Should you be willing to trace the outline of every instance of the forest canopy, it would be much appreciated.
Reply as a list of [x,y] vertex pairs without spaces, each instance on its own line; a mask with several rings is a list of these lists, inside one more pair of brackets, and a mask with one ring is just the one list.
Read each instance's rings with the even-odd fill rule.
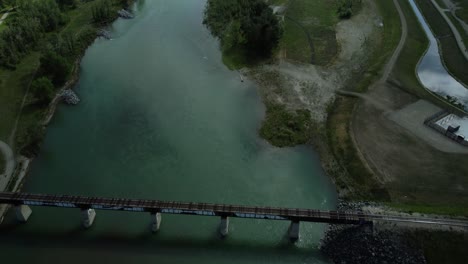
[[215,37],[219,38],[223,52],[227,52],[233,49],[241,49],[245,51],[250,55],[265,57],[270,56],[273,50],[278,44],[282,31],[281,27],[277,18],[273,13],[272,9],[262,0],[208,0],[204,16],[204,23]]

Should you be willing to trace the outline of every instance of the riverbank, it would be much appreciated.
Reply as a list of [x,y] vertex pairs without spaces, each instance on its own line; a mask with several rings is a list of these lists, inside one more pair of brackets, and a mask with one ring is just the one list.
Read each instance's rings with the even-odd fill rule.
[[[21,114],[16,122],[16,126],[10,136],[12,143],[15,147],[14,152],[16,153],[17,167],[14,172],[10,174],[4,187],[6,191],[18,191],[23,184],[26,176],[38,150],[40,143],[44,137],[46,128],[52,119],[62,98],[61,94],[64,90],[73,88],[79,80],[80,68],[80,63],[88,46],[98,37],[96,33],[93,38],[85,39],[86,43],[79,43],[71,71],[64,85],[55,91],[55,95],[45,109],[35,105],[35,100],[27,93],[29,87],[24,88],[26,92],[22,97],[23,105],[18,110]],[[105,27],[113,22],[118,18],[117,11],[133,2],[128,0],[126,5],[121,1],[115,1],[112,9],[115,13],[112,18],[104,23],[94,24],[92,14],[93,3],[83,3],[69,11],[70,20],[64,27],[60,29],[59,34],[64,35],[71,34],[76,35],[92,28],[97,32],[98,29]],[[34,77],[37,68],[33,68],[34,72],[25,74],[29,80]],[[37,64],[40,56],[34,51],[34,59]],[[11,78],[18,79],[22,79],[25,77],[18,77],[13,73]],[[6,213],[6,209],[1,211],[0,216]],[[25,60],[28,61],[31,56],[26,56]],[[22,61],[19,66],[21,68],[23,63]],[[31,85],[29,81],[27,86]]]

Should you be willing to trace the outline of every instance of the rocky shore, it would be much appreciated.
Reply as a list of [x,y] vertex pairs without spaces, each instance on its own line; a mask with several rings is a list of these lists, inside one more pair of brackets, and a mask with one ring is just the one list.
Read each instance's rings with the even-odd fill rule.
[[420,264],[427,263],[422,250],[414,246],[402,233],[394,231],[384,231],[374,232],[370,226],[361,226],[345,227],[337,225],[331,225],[322,243],[321,251],[337,264],[345,263],[348,264],[383,264],[387,263],[398,264]]
[[[377,231],[373,226],[367,225],[358,226],[330,225],[322,242],[320,250],[332,260],[338,264],[344,263],[349,264],[360,264],[365,263],[374,264],[418,264],[426,263],[424,255],[421,249],[412,244],[403,231],[397,229]],[[370,206],[379,206],[378,204],[370,202],[355,202],[351,203],[345,202],[340,202],[337,209],[340,211],[363,211],[363,207]]]
[[67,104],[71,105],[75,105],[79,103],[80,101],[79,97],[76,94],[73,90],[69,89],[66,89],[61,92],[60,91],[60,96]]
[[130,19],[134,18],[134,15],[128,11],[124,9],[122,9],[118,11],[119,18],[120,17],[126,19]]

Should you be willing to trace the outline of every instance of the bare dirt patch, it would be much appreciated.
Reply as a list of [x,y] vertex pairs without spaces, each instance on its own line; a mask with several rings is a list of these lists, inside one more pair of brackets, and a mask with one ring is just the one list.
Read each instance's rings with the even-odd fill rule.
[[309,109],[315,122],[323,123],[326,119],[327,105],[334,99],[336,91],[344,88],[351,77],[362,70],[368,58],[369,50],[369,44],[373,41],[378,42],[381,29],[378,22],[382,19],[377,15],[376,6],[372,1],[363,1],[362,11],[351,19],[339,22],[336,27],[336,38],[339,44],[340,50],[333,64],[327,67],[293,62],[281,58],[273,64],[265,65],[250,70],[246,73],[258,83],[264,96],[269,100],[283,104],[290,110]]

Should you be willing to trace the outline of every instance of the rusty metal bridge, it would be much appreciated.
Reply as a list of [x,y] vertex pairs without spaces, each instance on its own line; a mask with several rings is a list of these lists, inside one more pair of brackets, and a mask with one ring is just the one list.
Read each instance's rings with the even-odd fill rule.
[[420,223],[427,224],[468,227],[468,221],[456,219],[418,218],[401,216],[366,214],[360,212],[347,212],[304,209],[298,209],[271,207],[231,205],[203,203],[193,203],[169,201],[134,199],[87,197],[80,196],[14,193],[2,192],[0,196],[0,204],[7,204],[15,206],[16,214],[19,221],[26,222],[32,212],[29,206],[41,206],[75,208],[82,210],[82,222],[85,227],[90,227],[94,220],[96,210],[112,210],[136,212],[146,212],[151,214],[151,226],[153,231],[159,230],[161,219],[161,214],[179,214],[205,216],[216,216],[221,218],[220,232],[223,236],[228,234],[228,217],[291,221],[289,237],[296,240],[299,236],[299,222],[309,222],[339,224],[349,224],[356,225],[371,224],[375,221]]

